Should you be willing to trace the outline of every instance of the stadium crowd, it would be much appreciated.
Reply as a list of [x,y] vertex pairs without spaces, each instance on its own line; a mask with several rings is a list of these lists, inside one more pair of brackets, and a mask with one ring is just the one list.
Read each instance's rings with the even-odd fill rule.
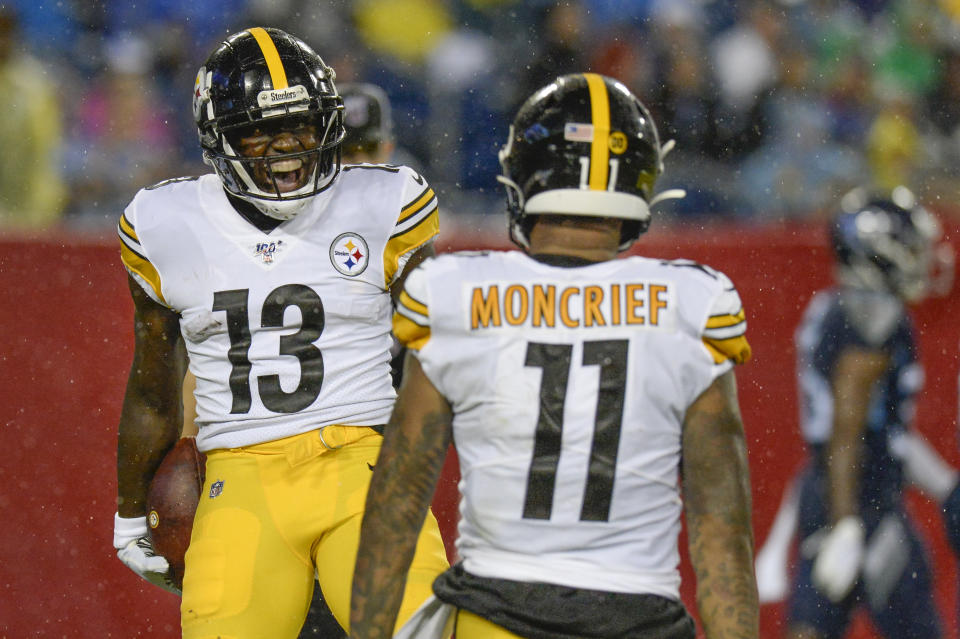
[[23,149],[0,162],[0,184],[44,184],[42,199],[31,189],[0,188],[0,223],[7,228],[46,228],[56,221],[76,230],[110,228],[138,187],[169,176],[202,172],[191,113],[182,107],[196,75],[195,61],[217,41],[235,30],[258,24],[285,28],[312,42],[342,82],[368,81],[384,87],[394,107],[399,160],[423,171],[439,191],[447,215],[502,213],[495,149],[505,141],[509,117],[528,92],[563,73],[590,70],[619,78],[650,106],[665,138],[678,142],[661,188],[684,187],[689,195],[660,209],[675,219],[790,219],[824,214],[850,186],[910,184],[931,207],[950,209],[960,188],[960,1],[942,0],[362,0],[321,3],[298,0],[146,0],[138,3],[12,0],[1,4],[0,71],[17,90],[5,93],[7,113],[0,131],[6,149]]

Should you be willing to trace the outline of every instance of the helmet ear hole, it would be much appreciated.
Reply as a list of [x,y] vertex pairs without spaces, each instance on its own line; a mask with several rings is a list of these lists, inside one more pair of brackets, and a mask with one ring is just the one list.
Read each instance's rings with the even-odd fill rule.
[[649,227],[649,219],[644,221],[638,220],[624,220],[621,230],[620,246],[620,250],[625,250],[637,240]]

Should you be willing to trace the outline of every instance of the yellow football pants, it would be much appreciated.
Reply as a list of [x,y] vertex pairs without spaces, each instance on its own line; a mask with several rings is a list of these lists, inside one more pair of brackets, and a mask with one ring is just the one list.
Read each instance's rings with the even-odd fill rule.
[[[296,639],[309,608],[315,574],[329,607],[341,625],[347,628],[351,585],[367,489],[383,438],[370,428],[335,426],[318,431],[244,448],[216,450],[207,453],[206,478],[186,556],[181,616],[184,639]],[[430,512],[420,536],[406,586],[398,624],[402,623],[430,596],[433,579],[448,567],[436,520]]]
[[523,639],[516,635],[504,628],[489,621],[483,617],[462,609],[457,609],[455,613],[454,631],[456,639]]

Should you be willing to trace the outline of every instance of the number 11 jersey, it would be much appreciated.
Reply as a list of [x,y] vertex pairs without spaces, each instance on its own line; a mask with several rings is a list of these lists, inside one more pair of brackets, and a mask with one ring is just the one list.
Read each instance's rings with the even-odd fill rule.
[[635,257],[579,266],[542,263],[520,252],[446,255],[428,260],[409,275],[394,318],[394,330],[401,342],[414,349],[426,375],[452,405],[454,436],[462,475],[458,549],[467,572],[482,577],[541,582],[603,591],[652,594],[679,599],[678,538],[682,503],[678,484],[682,425],[687,408],[721,374],[750,357],[745,316],[738,293],[725,275],[696,263]]
[[315,197],[296,217],[265,234],[249,223],[232,207],[216,175],[173,180],[139,191],[120,219],[121,259],[130,274],[154,300],[179,313],[181,330],[197,383],[198,447],[202,450],[246,446],[300,434],[329,424],[375,425],[387,422],[395,399],[389,371],[391,286],[414,250],[431,240],[438,231],[437,198],[421,176],[406,167],[379,165],[346,165],[332,187]]

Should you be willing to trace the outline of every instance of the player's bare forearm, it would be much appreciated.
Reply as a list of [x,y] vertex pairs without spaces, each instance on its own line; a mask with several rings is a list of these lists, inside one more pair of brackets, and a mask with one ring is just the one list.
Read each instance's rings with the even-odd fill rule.
[[753,542],[749,472],[742,424],[737,403],[735,378],[731,372],[720,377],[702,394],[688,411],[685,421],[683,439],[683,490],[691,560],[697,579],[697,606],[707,639],[756,639],[759,633],[758,600],[753,565]]
[[416,543],[440,475],[451,438],[451,415],[449,406],[427,379],[413,356],[408,355],[399,397],[384,437],[384,442],[371,480],[361,532],[351,600],[351,639],[384,639],[392,636],[403,596],[406,577],[415,552]]
[[833,426],[826,450],[828,486],[831,517],[835,523],[846,516],[859,515],[860,466],[864,435],[873,386],[887,368],[889,360],[887,355],[881,351],[864,349],[847,349],[838,357],[831,379],[834,404],[834,415]]
[[172,311],[150,300],[135,282],[130,281],[135,308],[134,328],[135,336],[135,350],[121,412],[118,439],[118,513],[124,517],[143,516],[145,498],[150,479],[166,453],[177,440],[182,422],[181,382],[184,374],[185,356],[179,334],[178,316]]

